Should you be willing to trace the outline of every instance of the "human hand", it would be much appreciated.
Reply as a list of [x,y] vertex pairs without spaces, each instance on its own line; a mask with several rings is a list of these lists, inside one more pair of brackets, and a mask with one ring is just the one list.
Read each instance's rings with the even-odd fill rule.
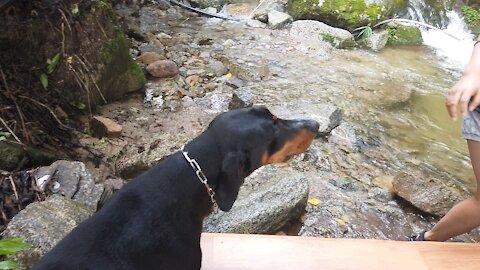
[[475,71],[471,70],[473,71],[466,72],[458,82],[449,90],[447,95],[445,104],[448,112],[451,118],[455,121],[457,120],[457,115],[459,108],[464,117],[468,111],[473,111],[476,107],[480,105],[480,71]]

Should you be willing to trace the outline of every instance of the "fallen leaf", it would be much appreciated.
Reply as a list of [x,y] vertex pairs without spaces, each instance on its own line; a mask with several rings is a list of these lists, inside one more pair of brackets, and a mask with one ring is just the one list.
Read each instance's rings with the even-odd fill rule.
[[315,198],[312,198],[307,201],[307,202],[313,205],[318,205],[322,202],[320,200]]
[[346,222],[344,220],[340,219],[337,218],[336,220],[338,224],[342,225],[346,225]]

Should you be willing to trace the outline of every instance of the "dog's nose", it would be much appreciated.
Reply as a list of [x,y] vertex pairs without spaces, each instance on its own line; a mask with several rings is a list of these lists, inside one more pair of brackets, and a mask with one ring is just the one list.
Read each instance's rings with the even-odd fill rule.
[[316,134],[317,132],[318,134],[319,127],[319,123],[317,121],[311,120],[304,120],[303,123],[305,128],[311,131]]

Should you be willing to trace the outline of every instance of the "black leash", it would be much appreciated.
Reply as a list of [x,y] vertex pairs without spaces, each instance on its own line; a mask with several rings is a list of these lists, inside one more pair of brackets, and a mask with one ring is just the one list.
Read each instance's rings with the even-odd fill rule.
[[174,0],[166,0],[169,2],[174,5],[178,6],[185,9],[196,13],[205,16],[210,17],[223,19],[225,20],[240,21],[240,19],[235,17],[219,15],[220,14],[215,14],[203,11],[199,9],[194,8]]

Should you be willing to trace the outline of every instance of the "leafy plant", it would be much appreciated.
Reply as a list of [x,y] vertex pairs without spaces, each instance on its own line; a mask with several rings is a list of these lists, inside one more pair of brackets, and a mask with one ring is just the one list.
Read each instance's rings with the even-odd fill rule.
[[48,85],[48,75],[53,73],[55,70],[59,62],[60,58],[60,53],[58,53],[51,59],[47,59],[47,73],[42,73],[40,76],[40,81],[44,89],[47,89]]
[[364,26],[354,29],[360,32],[357,35],[357,39],[361,40],[366,39],[372,36],[373,35],[373,31],[370,25]]
[[[8,255],[12,255],[31,248],[32,246],[31,244],[24,242],[24,240],[20,238],[6,238],[8,239],[4,239],[0,240],[0,254],[1,256]],[[4,261],[0,261],[0,270],[7,269],[14,269],[18,266],[15,262],[8,260]]]
[[10,132],[4,131],[1,129],[0,130],[0,141],[4,141],[9,137],[11,136]]

